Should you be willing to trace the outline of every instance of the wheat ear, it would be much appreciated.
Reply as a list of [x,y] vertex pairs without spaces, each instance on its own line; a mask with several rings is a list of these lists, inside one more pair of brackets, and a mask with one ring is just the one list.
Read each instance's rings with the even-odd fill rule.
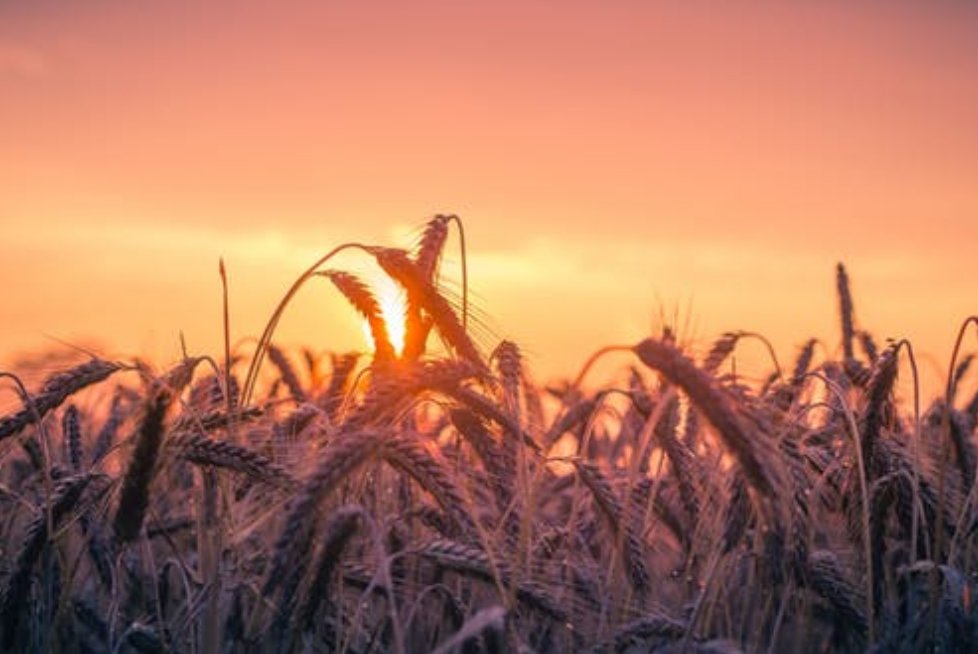
[[743,422],[737,414],[727,396],[718,389],[709,375],[695,366],[692,361],[670,344],[653,339],[646,339],[634,347],[634,351],[646,365],[659,371],[672,383],[683,389],[700,411],[711,423],[726,446],[732,451],[752,486],[765,496],[774,497],[775,485],[771,478],[771,472],[764,464],[758,451],[758,444],[752,440]]
[[450,516],[465,533],[474,527],[474,523],[465,508],[466,502],[460,490],[445,465],[415,437],[400,435],[385,442],[381,454],[385,461],[398,470],[408,475],[433,496],[446,514]]
[[165,389],[159,389],[148,402],[136,438],[135,446],[123,480],[121,494],[114,520],[114,531],[117,539],[121,542],[131,541],[137,536],[142,526],[149,498],[149,487],[155,472],[158,457],[164,434],[164,419],[172,397],[171,393]]
[[298,613],[299,623],[302,628],[310,629],[319,606],[328,600],[329,586],[333,572],[337,567],[344,550],[355,534],[365,514],[361,506],[347,505],[334,512],[324,529],[322,543],[317,563],[300,609]]
[[627,575],[635,590],[642,595],[650,589],[651,579],[644,558],[642,543],[632,524],[625,514],[621,504],[607,479],[593,463],[582,460],[575,460],[574,465],[581,480],[591,493],[597,506],[607,519],[612,531],[615,535]]
[[867,482],[871,483],[879,476],[885,473],[878,448],[877,443],[885,418],[885,412],[898,372],[897,359],[898,344],[893,344],[886,348],[878,357],[867,385],[867,401],[863,419],[863,426],[861,435],[862,453],[867,469]]
[[867,617],[861,607],[866,603],[858,587],[850,581],[844,571],[841,563],[833,552],[826,550],[816,550],[811,553],[808,560],[807,576],[809,585],[814,592],[828,602],[840,618],[842,623],[855,630],[860,636],[865,637],[867,630]]
[[370,253],[373,254],[381,268],[404,288],[408,295],[409,302],[414,300],[432,317],[434,324],[450,347],[461,357],[478,366],[483,373],[486,369],[482,356],[469,336],[449,302],[444,298],[430,281],[426,279],[416,265],[403,250],[388,248],[369,248]]
[[371,336],[374,342],[374,357],[377,362],[386,362],[394,360],[396,356],[378,300],[364,283],[354,275],[342,271],[330,270],[319,273],[328,278],[350,303],[367,321]]
[[291,363],[283,351],[271,343],[268,348],[268,357],[281,374],[281,378],[295,401],[301,403],[306,401],[307,396]]
[[81,474],[62,479],[57,482],[50,504],[50,510],[40,511],[28,527],[24,541],[19,550],[14,567],[0,601],[0,623],[3,629],[2,643],[5,651],[9,651],[13,644],[17,630],[19,613],[27,602],[27,596],[30,589],[30,579],[33,568],[51,535],[48,530],[49,526],[56,528],[78,503],[85,489],[94,476],[90,474]]
[[854,349],[853,345],[854,335],[853,302],[850,290],[849,278],[845,266],[840,261],[836,268],[836,283],[838,295],[844,357],[846,363],[854,360]]
[[[439,565],[464,575],[495,583],[504,586],[508,584],[510,574],[507,568],[497,561],[494,566],[485,552],[477,547],[445,539],[437,539],[428,543],[417,551],[420,555],[433,561]],[[536,584],[528,583],[521,583],[515,588],[517,599],[527,607],[535,609],[559,622],[566,622],[568,617],[557,601],[543,588]]]
[[28,406],[13,414],[0,419],[0,441],[20,433],[23,429],[44,417],[47,413],[61,405],[68,397],[90,385],[100,382],[121,368],[120,364],[99,359],[93,359],[64,372],[56,374],[45,381],[39,393],[30,398],[32,406]]
[[75,405],[71,403],[64,412],[62,418],[62,433],[65,449],[66,458],[70,465],[72,470],[77,473],[81,470],[83,453],[82,452],[79,411]]
[[259,481],[287,490],[295,488],[297,484],[290,474],[265,456],[235,443],[213,439],[203,435],[191,432],[180,432],[167,439],[167,447],[175,450],[180,458],[199,465],[213,466],[239,472]]
[[318,505],[344,479],[372,457],[382,445],[387,434],[380,431],[356,431],[345,433],[337,437],[324,449],[319,462],[311,476],[303,483],[286,516],[283,528],[275,544],[273,557],[263,592],[266,596],[270,595],[278,585],[284,571],[293,559],[293,553],[302,546],[308,535],[308,526],[314,519]]

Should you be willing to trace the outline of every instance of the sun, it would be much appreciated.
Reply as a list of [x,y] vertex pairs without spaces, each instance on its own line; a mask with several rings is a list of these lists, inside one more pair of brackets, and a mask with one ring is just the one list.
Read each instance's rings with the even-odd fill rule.
[[[404,291],[390,278],[385,275],[379,274],[370,279],[370,287],[380,307],[380,313],[385,325],[390,342],[397,356],[401,356],[403,352],[405,339],[406,307],[406,297]],[[376,349],[368,322],[365,319],[362,323],[362,330],[365,338],[372,348]]]

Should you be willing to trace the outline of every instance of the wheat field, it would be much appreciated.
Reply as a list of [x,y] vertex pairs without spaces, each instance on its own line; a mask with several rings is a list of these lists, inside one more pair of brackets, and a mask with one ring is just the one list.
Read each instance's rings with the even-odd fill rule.
[[[285,295],[258,342],[206,356],[188,355],[169,370],[155,371],[142,362],[92,358],[27,390],[12,372],[3,376],[18,405],[0,420],[0,644],[4,652],[467,652],[965,652],[978,641],[975,597],[978,543],[975,429],[978,397],[957,392],[971,376],[967,337],[975,317],[963,321],[944,392],[937,399],[894,399],[898,375],[914,375],[913,347],[906,341],[880,343],[856,324],[846,269],[837,265],[839,332],[829,344],[810,338],[784,367],[772,356],[766,380],[744,380],[730,363],[740,342],[763,335],[732,330],[697,352],[668,328],[637,343],[599,349],[576,379],[544,388],[534,383],[516,343],[474,340],[466,297],[450,298],[439,278],[439,261],[458,218],[438,215],[428,223],[416,249],[342,245],[309,268]],[[368,354],[280,348],[274,329],[298,289],[313,279],[331,284],[366,321],[375,346]],[[356,274],[327,267],[334,253],[360,249],[405,291],[404,343],[393,343],[377,297]],[[618,381],[591,388],[589,364],[606,355],[623,362]]]

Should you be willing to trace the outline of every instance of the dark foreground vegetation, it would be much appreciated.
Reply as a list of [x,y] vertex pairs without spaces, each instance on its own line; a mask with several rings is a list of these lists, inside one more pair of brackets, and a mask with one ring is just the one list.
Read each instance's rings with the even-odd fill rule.
[[[515,343],[485,344],[471,339],[465,302],[452,302],[438,284],[439,259],[456,218],[439,216],[429,222],[415,251],[357,246],[406,290],[406,338],[401,354],[390,343],[376,298],[355,276],[316,263],[286,295],[257,346],[207,357],[190,356],[162,373],[141,364],[92,359],[50,377],[37,389],[25,390],[11,374],[5,378],[20,401],[0,422],[0,650],[48,652],[749,652],[972,651],[978,639],[975,572],[978,565],[975,428],[978,398],[956,392],[969,378],[970,355],[951,361],[946,393],[928,404],[893,400],[898,372],[912,374],[912,349],[907,342],[877,343],[855,324],[846,270],[837,268],[842,347],[807,341],[788,366],[772,360],[770,377],[748,384],[729,362],[740,342],[760,335],[727,332],[700,357],[668,330],[633,345],[601,350],[622,360],[621,383],[593,390],[579,380],[546,389],[532,384]],[[332,283],[369,322],[376,348],[370,355],[282,351],[272,344],[275,325],[300,285]]]

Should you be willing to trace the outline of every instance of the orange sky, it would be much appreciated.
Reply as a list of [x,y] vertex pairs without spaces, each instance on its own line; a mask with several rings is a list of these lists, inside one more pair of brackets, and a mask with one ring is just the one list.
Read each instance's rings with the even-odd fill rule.
[[[506,336],[521,342],[542,377],[574,371],[589,351],[612,342],[635,342],[676,312],[692,321],[690,335],[705,343],[725,329],[751,329],[770,335],[783,358],[812,334],[837,347],[833,263],[845,259],[853,279],[858,320],[880,337],[906,336],[944,363],[960,319],[978,310],[973,281],[978,271],[978,6],[961,2],[857,3],[448,2],[132,2],[38,0],[0,3],[0,277],[5,281],[0,311],[0,353],[48,347],[55,337],[117,354],[146,352],[163,361],[177,358],[180,330],[194,352],[220,351],[219,256],[230,267],[234,336],[255,335],[291,279],[322,253],[346,240],[406,245],[433,212],[458,212],[467,223],[473,286],[489,332],[485,344]],[[363,346],[356,321],[324,283],[307,289],[282,327],[282,339],[341,349]]]

